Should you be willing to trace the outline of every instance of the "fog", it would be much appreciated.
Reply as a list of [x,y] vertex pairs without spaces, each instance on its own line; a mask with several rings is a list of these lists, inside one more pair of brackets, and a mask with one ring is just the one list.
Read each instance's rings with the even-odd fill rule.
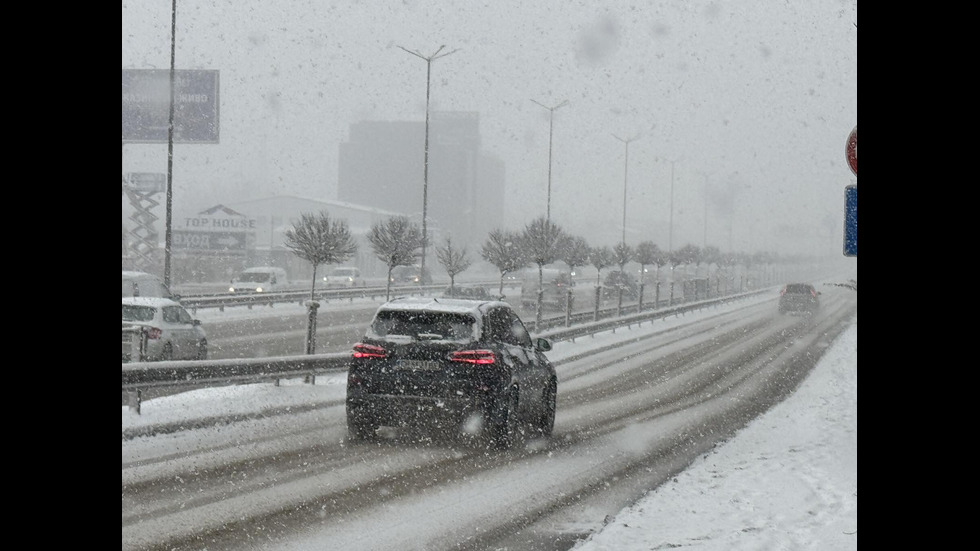
[[[857,183],[845,161],[845,140],[857,121],[857,17],[855,1],[733,3],[679,0],[658,3],[609,1],[387,2],[216,0],[177,1],[175,68],[220,70],[220,144],[175,144],[173,164],[173,211],[194,212],[219,204],[286,194],[325,200],[337,200],[339,144],[347,139],[350,125],[362,121],[423,121],[426,113],[426,62],[404,51],[451,53],[432,62],[430,111],[478,111],[483,150],[504,162],[506,174],[505,228],[518,229],[546,211],[549,167],[549,122],[553,122],[551,173],[551,218],[571,233],[587,237],[591,245],[614,244],[621,238],[625,186],[627,242],[651,239],[664,249],[690,243],[748,252],[764,250],[829,256],[842,254],[845,186]],[[122,68],[170,68],[171,2],[122,1]],[[122,172],[167,172],[167,144],[123,144]],[[544,107],[567,102],[552,112]]]

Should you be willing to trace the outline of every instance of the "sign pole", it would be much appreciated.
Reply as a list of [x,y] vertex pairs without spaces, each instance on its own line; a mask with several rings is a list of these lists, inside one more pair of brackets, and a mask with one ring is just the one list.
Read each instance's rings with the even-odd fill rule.
[[[845,206],[844,255],[850,257],[857,257],[857,183],[845,187]],[[845,157],[848,165],[856,178],[857,174],[857,124],[847,138],[845,149]]]

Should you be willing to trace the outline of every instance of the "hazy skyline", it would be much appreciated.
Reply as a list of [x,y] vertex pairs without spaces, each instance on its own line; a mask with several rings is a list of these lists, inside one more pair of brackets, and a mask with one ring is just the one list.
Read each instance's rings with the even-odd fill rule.
[[[554,112],[551,219],[594,245],[617,243],[622,231],[625,144],[613,136],[637,138],[629,143],[627,242],[650,239],[667,249],[670,214],[671,162],[674,167],[673,247],[703,243],[707,210],[707,245],[744,251],[771,250],[823,255],[842,254],[844,187],[857,181],[844,160],[845,140],[857,121],[857,2],[832,0],[805,3],[673,1],[652,5],[622,1],[522,3],[510,0],[457,3],[407,0],[397,3],[229,0],[178,0],[176,68],[220,70],[220,144],[175,144],[173,211],[193,212],[216,204],[287,194],[326,200],[337,200],[337,154],[351,124],[363,120],[425,120],[426,63],[399,47],[430,55],[442,45],[452,54],[432,62],[431,111],[478,111],[484,151],[505,162],[507,186],[506,229],[517,229],[546,211],[550,112],[540,106],[569,102]],[[170,68],[170,2],[123,1],[122,68]],[[167,145],[128,144],[123,147],[123,172],[166,172]],[[418,185],[421,203],[422,174],[407,176],[406,185]]]

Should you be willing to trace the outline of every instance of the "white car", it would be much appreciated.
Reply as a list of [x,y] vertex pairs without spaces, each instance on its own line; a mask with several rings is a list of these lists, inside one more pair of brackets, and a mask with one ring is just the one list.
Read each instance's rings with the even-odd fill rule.
[[327,288],[350,288],[363,286],[363,281],[359,269],[355,267],[336,267],[328,274],[322,278]]
[[[158,297],[122,297],[122,327],[143,326],[147,331],[147,344],[144,360],[149,361],[188,360],[207,360],[208,351],[206,333],[199,320],[193,318],[182,305],[170,299]],[[132,361],[130,349],[123,345],[123,362]]]

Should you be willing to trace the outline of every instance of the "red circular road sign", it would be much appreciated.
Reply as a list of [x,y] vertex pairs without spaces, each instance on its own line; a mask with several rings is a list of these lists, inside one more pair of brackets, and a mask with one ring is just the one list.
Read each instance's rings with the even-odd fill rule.
[[857,175],[857,126],[855,126],[848,136],[846,146],[846,159],[849,166],[856,177]]

